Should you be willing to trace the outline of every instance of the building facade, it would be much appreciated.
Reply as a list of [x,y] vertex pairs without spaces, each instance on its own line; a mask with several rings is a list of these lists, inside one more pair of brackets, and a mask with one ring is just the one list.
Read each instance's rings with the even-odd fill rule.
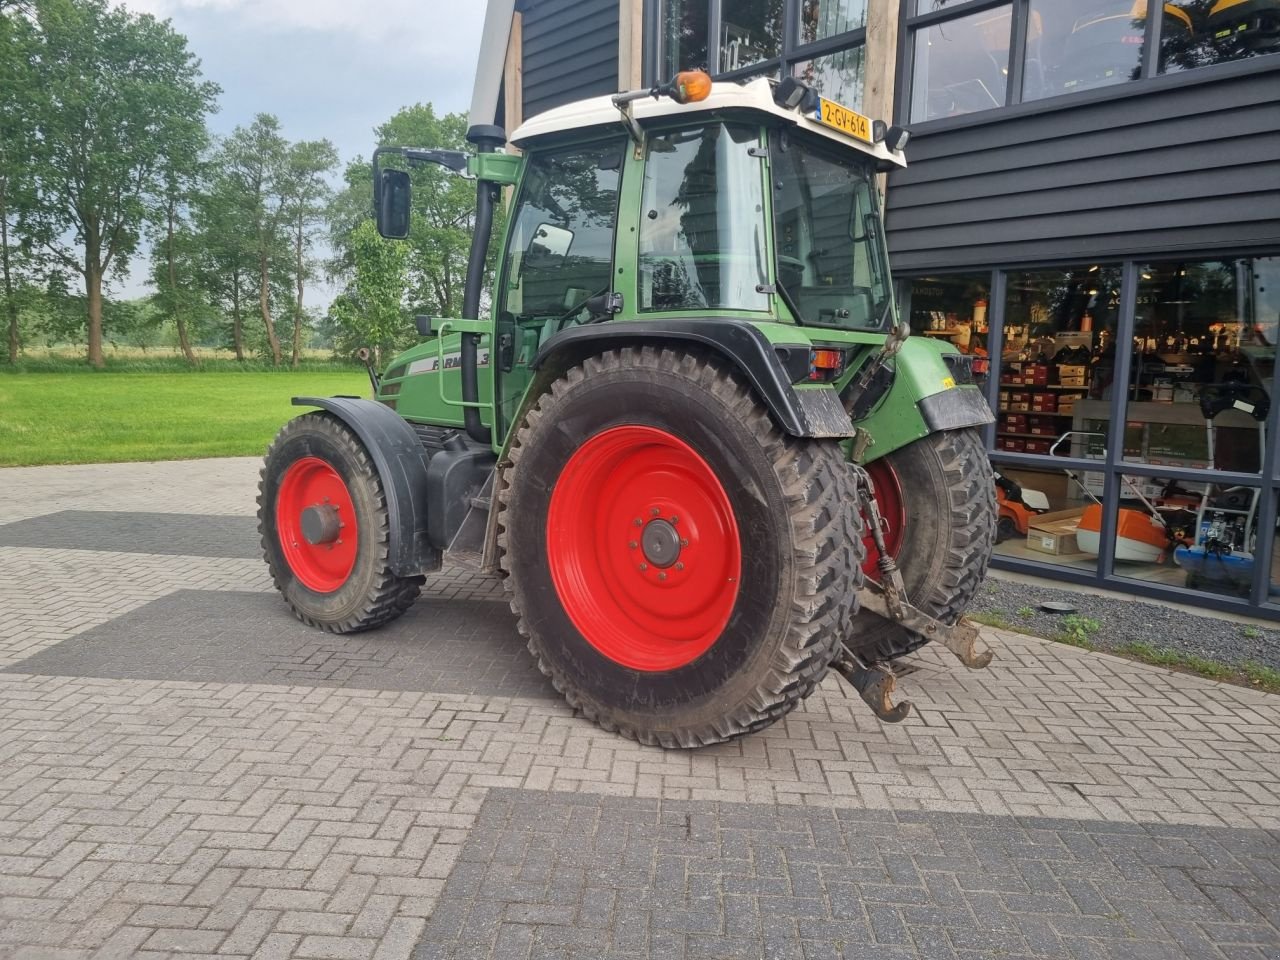
[[567,101],[653,83],[680,68],[703,66],[719,79],[794,75],[870,117],[891,118],[912,130],[907,169],[888,176],[886,225],[902,310],[916,331],[990,359],[989,399],[998,416],[985,437],[1003,482],[1000,566],[1210,607],[1280,617],[1280,544],[1276,536],[1280,482],[1280,405],[1271,404],[1280,301],[1280,0],[1186,0],[1164,3],[1158,16],[1141,0],[522,0],[509,10],[499,119],[507,125]]

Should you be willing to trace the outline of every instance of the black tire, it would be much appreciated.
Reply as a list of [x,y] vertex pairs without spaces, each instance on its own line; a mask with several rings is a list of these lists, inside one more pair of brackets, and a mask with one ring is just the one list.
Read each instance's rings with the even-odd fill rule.
[[[340,635],[373,629],[399,617],[417,599],[424,577],[399,577],[391,571],[388,561],[389,522],[382,482],[362,443],[343,422],[327,413],[315,412],[296,417],[282,428],[267,451],[260,475],[258,504],[259,530],[262,548],[275,585],[300,621]],[[354,565],[339,587],[323,592],[307,587],[292,568],[281,543],[277,514],[282,477],[303,458],[320,459],[340,477],[348,492],[358,528]]]
[[[505,485],[498,498],[499,557],[512,608],[539,666],[572,706],[600,725],[650,745],[687,748],[723,741],[767,726],[794,708],[825,675],[855,608],[862,558],[861,519],[845,508],[852,494],[851,478],[839,446],[832,441],[795,439],[780,432],[746,384],[717,360],[671,349],[630,347],[588,358],[550,386],[517,428]],[[723,601],[729,617],[702,654],[670,669],[634,669],[603,653],[576,626],[550,571],[548,514],[556,485],[582,444],[617,428],[638,427],[656,430],[688,446],[722,488],[739,530],[740,576],[735,595]],[[607,532],[611,527],[593,515],[580,521]]]
[[[900,484],[907,518],[896,560],[911,604],[946,624],[955,623],[964,612],[985,577],[996,537],[997,515],[993,469],[976,428],[935,433],[885,456]],[[924,636],[866,611],[856,616],[847,643],[851,650],[866,659],[883,661],[902,656],[929,642]]]

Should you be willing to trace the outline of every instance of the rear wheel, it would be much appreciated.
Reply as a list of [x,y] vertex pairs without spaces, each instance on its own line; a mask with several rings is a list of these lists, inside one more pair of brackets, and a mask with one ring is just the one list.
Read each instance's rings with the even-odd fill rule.
[[714,360],[668,350],[628,348],[588,359],[556,381],[528,413],[514,440],[506,488],[499,496],[499,556],[520,628],[541,668],[574,707],[603,726],[651,744],[688,747],[720,741],[766,726],[792,709],[823,677],[847,627],[861,580],[860,520],[844,507],[851,495],[850,473],[835,442],[793,439],[780,432],[746,386]]
[[[875,485],[877,504],[886,522],[886,545],[899,566],[910,603],[945,624],[955,623],[964,612],[984,578],[995,541],[997,526],[993,471],[977,430],[971,429],[934,433],[871,463],[867,469]],[[901,656],[929,642],[921,635],[867,611],[856,616],[846,645],[865,659],[886,660]],[[865,569],[868,577],[879,579],[875,546],[869,543]]]
[[388,563],[389,522],[381,480],[362,443],[340,420],[326,413],[309,413],[292,420],[280,432],[266,454],[259,486],[259,531],[264,552],[274,583],[301,621],[339,634],[372,629],[400,616],[416,599],[424,578],[395,576]]

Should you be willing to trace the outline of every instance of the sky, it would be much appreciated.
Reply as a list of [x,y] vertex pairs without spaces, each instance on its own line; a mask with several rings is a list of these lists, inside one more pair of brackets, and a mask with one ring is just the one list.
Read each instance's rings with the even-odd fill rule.
[[[327,138],[336,146],[344,165],[358,155],[368,156],[374,145],[373,130],[405,105],[430,101],[439,112],[466,112],[469,108],[485,8],[484,0],[379,0],[375,4],[344,0],[120,0],[129,9],[171,20],[175,29],[187,37],[189,49],[201,60],[203,75],[221,86],[220,111],[208,119],[212,132],[223,136],[261,112],[276,114],[288,140]],[[145,270],[138,261],[129,280],[112,292],[129,298],[147,292],[141,278]],[[327,303],[332,293],[319,283],[307,296],[313,306]]]

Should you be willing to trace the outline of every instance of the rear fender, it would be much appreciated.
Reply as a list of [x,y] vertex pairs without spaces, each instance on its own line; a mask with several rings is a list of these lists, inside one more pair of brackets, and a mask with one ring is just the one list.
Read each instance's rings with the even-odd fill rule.
[[[855,430],[834,388],[809,386],[796,388],[781,355],[803,349],[806,366],[810,343],[798,332],[795,344],[775,345],[750,322],[721,318],[704,318],[594,324],[567,329],[548,340],[538,352],[531,366],[541,375],[545,370],[558,372],[599,351],[629,344],[655,344],[674,342],[697,345],[726,359],[748,382],[767,407],[780,429],[793,436],[811,438],[848,438]],[[540,383],[535,381],[528,393],[535,398]]]
[[386,405],[370,400],[347,397],[294,397],[293,405],[317,407],[342,421],[356,434],[367,451],[382,483],[389,520],[389,565],[397,576],[413,576],[441,568],[441,553],[429,543],[427,515],[428,492],[428,458],[421,442],[412,427]]

